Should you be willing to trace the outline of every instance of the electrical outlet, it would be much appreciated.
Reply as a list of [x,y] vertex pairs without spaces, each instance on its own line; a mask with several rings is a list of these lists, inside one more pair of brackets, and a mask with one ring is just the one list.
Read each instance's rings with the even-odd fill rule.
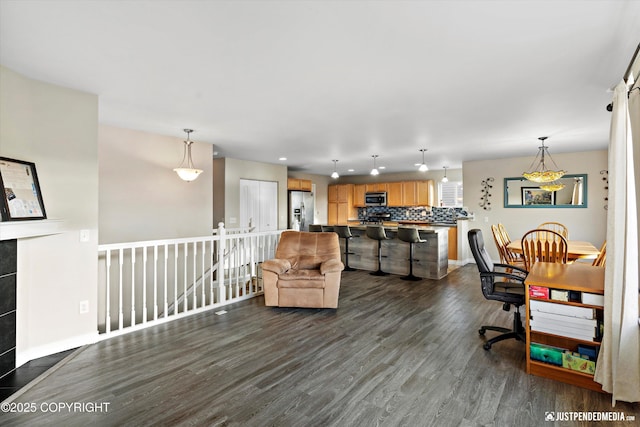
[[485,216],[484,218],[484,222],[487,223],[489,222],[489,217]]
[[80,229],[80,242],[89,242],[90,238],[90,230],[86,229],[82,229],[81,231]]
[[79,312],[80,314],[84,314],[89,313],[89,301],[85,300],[84,301],[80,301],[79,306]]
[[236,224],[237,220],[236,217],[230,217],[229,219],[229,223],[232,224]]

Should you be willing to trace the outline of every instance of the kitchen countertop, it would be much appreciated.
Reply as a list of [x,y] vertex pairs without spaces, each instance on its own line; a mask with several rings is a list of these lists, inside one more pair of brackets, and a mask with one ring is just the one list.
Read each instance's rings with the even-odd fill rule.
[[[421,232],[430,233],[437,233],[445,230],[445,228],[436,226],[424,225],[418,225],[414,226]],[[367,224],[359,224],[357,225],[349,225],[350,229],[355,230],[365,231],[367,227]],[[396,232],[399,226],[395,225],[383,224],[384,230],[389,231]]]

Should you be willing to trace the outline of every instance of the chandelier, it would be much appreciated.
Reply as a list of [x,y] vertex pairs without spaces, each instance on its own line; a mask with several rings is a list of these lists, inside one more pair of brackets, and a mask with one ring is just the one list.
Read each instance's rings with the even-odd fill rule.
[[[559,170],[548,151],[548,147],[544,146],[545,140],[549,137],[540,137],[537,139],[541,140],[542,144],[538,149],[538,152],[528,171],[530,172],[525,172],[521,175],[528,180],[537,183],[551,183],[561,178],[567,171]],[[558,170],[547,169],[545,162],[545,153],[553,164]],[[536,161],[538,162],[536,166]]]
[[185,142],[184,153],[182,162],[178,168],[173,169],[183,181],[192,181],[196,179],[203,170],[195,168],[192,160],[191,153],[191,144],[194,142],[190,140],[190,133],[194,131],[191,129],[183,129],[187,134],[187,139]]

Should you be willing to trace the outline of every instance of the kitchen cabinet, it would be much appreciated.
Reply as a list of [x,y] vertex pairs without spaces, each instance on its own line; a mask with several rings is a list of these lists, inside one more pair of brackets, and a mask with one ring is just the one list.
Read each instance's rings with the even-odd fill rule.
[[403,206],[417,206],[417,181],[407,181],[401,183],[402,200]]
[[287,183],[287,189],[297,191],[312,191],[312,182],[311,180],[292,178],[288,178]]
[[366,184],[366,192],[387,192],[387,183],[373,183],[371,184]]
[[416,206],[435,206],[435,185],[433,180],[422,180],[416,182]]
[[357,210],[353,204],[353,184],[344,184],[340,185],[330,185],[328,188],[328,225],[343,224],[347,224],[348,220],[352,218],[357,218]]
[[406,206],[403,201],[402,182],[392,182],[387,184],[387,206],[392,207],[399,207]]
[[[593,339],[579,339],[572,337],[574,329],[567,329],[567,321],[546,323],[544,327],[532,325],[540,311],[545,310],[552,311],[558,314],[545,316],[549,319],[558,318],[570,318],[575,323],[575,317],[562,315],[571,311],[587,312],[590,316],[582,316],[581,322],[588,322],[590,317],[598,325],[602,321],[604,308],[591,300],[604,295],[604,268],[581,263],[565,264],[538,262],[533,265],[525,281],[526,327],[526,373],[544,377],[598,391],[602,391],[601,385],[595,382],[591,373],[574,370],[555,364],[546,363],[532,358],[532,345],[537,347],[544,346],[576,352],[580,346],[598,349],[602,343]],[[580,299],[571,301],[561,301],[547,297],[552,295],[552,291],[571,292]],[[542,301],[546,308],[532,311],[532,303]],[[555,334],[539,331],[551,327]],[[564,365],[566,355],[562,354],[560,365]],[[590,336],[597,335],[594,330]],[[585,366],[586,362],[579,362]],[[533,286],[537,287],[531,292]],[[548,293],[544,295],[545,288]]]
[[366,185],[364,184],[355,184],[353,190],[353,202],[354,207],[364,207],[366,206],[365,201]]

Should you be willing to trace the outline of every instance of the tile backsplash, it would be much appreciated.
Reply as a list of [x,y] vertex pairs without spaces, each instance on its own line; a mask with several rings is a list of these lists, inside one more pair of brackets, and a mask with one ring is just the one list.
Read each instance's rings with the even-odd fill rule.
[[424,207],[367,207],[365,208],[358,208],[358,220],[364,220],[370,215],[376,213],[389,213],[391,216],[390,221],[409,220],[415,220],[435,222],[455,222],[458,217],[467,217],[469,214],[465,208],[455,208],[433,207],[430,210]]

